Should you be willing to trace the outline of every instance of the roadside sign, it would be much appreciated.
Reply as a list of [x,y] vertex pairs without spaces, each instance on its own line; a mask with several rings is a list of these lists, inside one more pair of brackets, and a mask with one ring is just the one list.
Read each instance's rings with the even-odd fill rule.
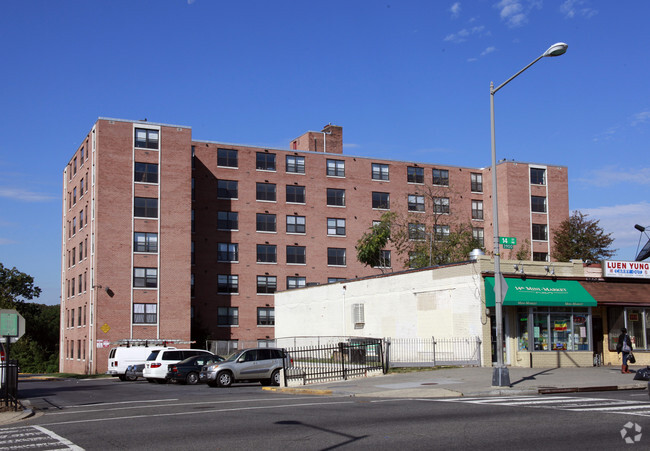
[[[507,249],[512,249],[512,246],[517,244],[517,240],[516,237],[499,237],[499,243],[505,246],[502,246]],[[511,247],[506,247],[506,246],[510,246]]]
[[8,339],[10,343],[14,343],[24,335],[25,331],[25,319],[16,310],[10,309],[0,309],[0,340],[6,343]]

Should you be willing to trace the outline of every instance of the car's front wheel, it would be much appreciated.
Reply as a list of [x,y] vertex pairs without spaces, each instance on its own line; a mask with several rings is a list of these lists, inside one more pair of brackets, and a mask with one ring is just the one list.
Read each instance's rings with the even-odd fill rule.
[[271,385],[275,386],[279,386],[281,381],[280,372],[277,368],[272,374],[271,377]]
[[217,383],[219,387],[230,387],[233,381],[233,379],[232,374],[228,371],[223,371],[218,374],[217,375]]
[[195,372],[190,372],[186,377],[186,383],[190,385],[194,385],[198,383],[199,379],[199,377],[197,373]]

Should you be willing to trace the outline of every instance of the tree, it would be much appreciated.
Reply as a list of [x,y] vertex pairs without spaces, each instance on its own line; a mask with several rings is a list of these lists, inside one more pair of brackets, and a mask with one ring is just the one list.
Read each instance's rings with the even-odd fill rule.
[[378,267],[383,274],[385,270],[389,265],[385,260],[384,250],[390,238],[391,225],[395,217],[395,213],[389,212],[385,212],[382,216],[379,222],[371,227],[369,232],[364,233],[358,241],[356,246],[358,262],[359,261],[367,266]]
[[615,253],[617,249],[608,249],[614,240],[599,225],[599,220],[592,220],[586,219],[588,215],[576,210],[572,213],[570,217],[561,223],[553,239],[554,243],[552,255],[557,261],[563,262],[567,262],[573,259],[591,260],[594,261],[612,257]]
[[5,308],[15,308],[16,303],[22,303],[26,300],[31,300],[40,296],[41,290],[39,287],[35,286],[33,277],[19,271],[15,267],[11,269],[7,268],[0,262],[0,307]]

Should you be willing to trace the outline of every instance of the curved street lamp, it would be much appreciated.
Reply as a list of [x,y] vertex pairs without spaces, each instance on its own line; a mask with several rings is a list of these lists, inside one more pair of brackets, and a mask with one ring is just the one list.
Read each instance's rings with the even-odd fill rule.
[[559,42],[549,47],[545,52],[529,64],[496,88],[491,81],[490,86],[491,137],[491,164],[493,192],[492,194],[493,212],[493,225],[494,272],[495,309],[496,323],[496,340],[497,366],[494,368],[492,386],[509,386],[510,382],[508,368],[504,365],[503,356],[503,339],[502,314],[503,296],[502,283],[505,284],[500,268],[500,258],[498,212],[497,180],[496,169],[495,121],[494,106],[494,95],[503,87],[543,57],[553,57],[562,55],[567,51],[568,45],[562,42]]

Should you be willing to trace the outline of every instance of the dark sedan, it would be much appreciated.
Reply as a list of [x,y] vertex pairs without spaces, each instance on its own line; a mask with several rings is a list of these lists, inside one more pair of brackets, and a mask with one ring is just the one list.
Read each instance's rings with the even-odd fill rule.
[[223,361],[223,357],[216,355],[200,355],[196,356],[190,357],[180,362],[168,365],[168,371],[166,377],[168,381],[170,380],[193,385],[199,382],[199,374],[203,366],[218,362]]

